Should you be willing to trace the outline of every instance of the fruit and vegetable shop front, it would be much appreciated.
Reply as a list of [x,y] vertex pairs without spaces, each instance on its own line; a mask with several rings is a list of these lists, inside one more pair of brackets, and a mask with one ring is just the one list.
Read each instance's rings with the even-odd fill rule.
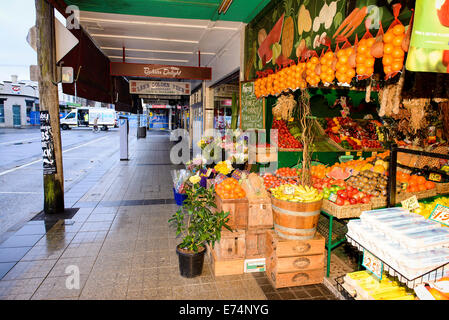
[[[273,288],[291,288],[324,283],[342,300],[447,300],[449,277],[449,112],[447,44],[430,37],[423,37],[421,31],[449,33],[446,24],[448,1],[417,1],[412,7],[409,1],[380,6],[364,1],[280,1],[271,1],[245,28],[244,80],[240,82],[240,130],[254,130],[265,139],[252,144],[244,135],[235,137],[231,144],[206,136],[202,141],[203,159],[194,159],[188,168],[191,177],[175,180],[175,187],[194,188],[196,184],[215,189],[216,212],[229,212],[227,224],[234,233],[223,228],[221,240],[209,251],[216,275],[241,274],[248,272],[265,272]],[[209,144],[221,146],[228,156],[212,164],[201,162],[211,158]]]
[[[272,0],[256,10],[244,1],[231,1],[230,15],[245,23],[242,41],[239,89],[226,97],[232,137],[206,136],[203,129],[213,127],[214,117],[207,81],[218,83],[215,69],[222,76],[235,71],[235,65],[222,72],[218,59],[210,77],[204,78],[198,123],[203,135],[194,146],[203,152],[195,155],[180,169],[171,171],[174,199],[179,208],[169,219],[181,243],[170,249],[178,254],[180,276],[191,279],[205,274],[204,261],[210,262],[210,270],[214,277],[236,277],[241,279],[251,273],[269,284],[268,298],[285,290],[323,286],[341,300],[449,300],[449,192],[449,45],[431,34],[449,35],[448,20],[449,1],[428,0],[381,2],[366,0]],[[247,137],[246,132],[256,132],[257,143]],[[99,11],[105,9],[94,0],[93,8]],[[132,6],[125,14],[137,14]],[[64,2],[82,5],[83,0]]]

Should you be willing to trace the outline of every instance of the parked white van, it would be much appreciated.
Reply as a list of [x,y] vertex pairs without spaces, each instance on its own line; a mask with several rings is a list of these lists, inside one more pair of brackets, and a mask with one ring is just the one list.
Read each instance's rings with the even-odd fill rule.
[[107,130],[116,126],[116,114],[115,110],[103,108],[94,108],[82,107],[73,110],[68,114],[64,118],[60,119],[60,124],[62,129],[65,130],[75,127],[93,127],[95,119],[98,117],[97,126],[103,131]]

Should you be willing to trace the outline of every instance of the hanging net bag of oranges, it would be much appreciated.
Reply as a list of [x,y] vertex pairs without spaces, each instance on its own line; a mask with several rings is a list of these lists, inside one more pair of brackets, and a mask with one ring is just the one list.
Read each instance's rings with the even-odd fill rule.
[[375,58],[372,56],[371,51],[372,47],[376,41],[372,34],[369,31],[369,27],[371,23],[370,19],[365,20],[365,27],[366,31],[364,35],[358,43],[357,47],[356,64],[356,69],[357,79],[360,80],[368,79],[373,75],[374,71]]
[[309,58],[307,62],[306,63],[306,80],[309,85],[313,87],[315,87],[319,84],[320,80],[320,77],[318,73],[317,75],[317,67],[320,63],[320,61],[318,57],[318,54],[314,51],[310,51],[309,54]]
[[322,52],[322,56],[320,59],[320,78],[324,86],[328,86],[332,84],[335,78],[335,74],[337,59],[329,44],[327,51],[323,54]]
[[384,44],[383,49],[384,53],[382,61],[386,80],[390,79],[402,71],[404,63],[404,59],[405,53],[402,47],[402,43],[405,36],[405,27],[398,19],[401,7],[400,3],[393,5],[393,9],[394,21],[390,26],[387,31],[383,36],[383,42]]
[[340,86],[349,86],[356,74],[355,69],[356,65],[355,60],[355,50],[351,45],[346,37],[339,37],[336,42],[340,42],[344,41],[343,45],[336,53],[337,56],[336,71],[335,75],[338,81]]

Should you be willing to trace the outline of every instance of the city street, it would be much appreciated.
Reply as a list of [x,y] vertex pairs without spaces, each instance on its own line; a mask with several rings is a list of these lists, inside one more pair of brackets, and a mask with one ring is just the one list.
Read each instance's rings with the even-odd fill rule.
[[[1,204],[0,215],[0,241],[5,235],[6,230],[13,231],[32,218],[43,209],[43,189],[42,156],[40,129],[38,127],[23,129],[0,129],[0,200]],[[63,159],[65,184],[64,188],[66,193],[85,176],[99,168],[103,170],[110,168],[112,164],[119,161],[119,129],[113,129],[108,131],[95,133],[90,129],[84,128],[76,128],[71,130],[61,131],[63,150]],[[130,129],[130,143],[137,138],[133,129]],[[71,199],[66,199],[66,208],[68,205]]]

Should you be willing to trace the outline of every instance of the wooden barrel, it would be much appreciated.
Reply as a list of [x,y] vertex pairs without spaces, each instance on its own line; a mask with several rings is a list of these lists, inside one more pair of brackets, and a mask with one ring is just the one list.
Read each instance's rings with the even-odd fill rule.
[[272,196],[272,205],[274,228],[277,235],[282,238],[290,240],[308,240],[313,238],[316,232],[322,204],[322,200],[314,202],[307,203],[291,202],[277,199]]

